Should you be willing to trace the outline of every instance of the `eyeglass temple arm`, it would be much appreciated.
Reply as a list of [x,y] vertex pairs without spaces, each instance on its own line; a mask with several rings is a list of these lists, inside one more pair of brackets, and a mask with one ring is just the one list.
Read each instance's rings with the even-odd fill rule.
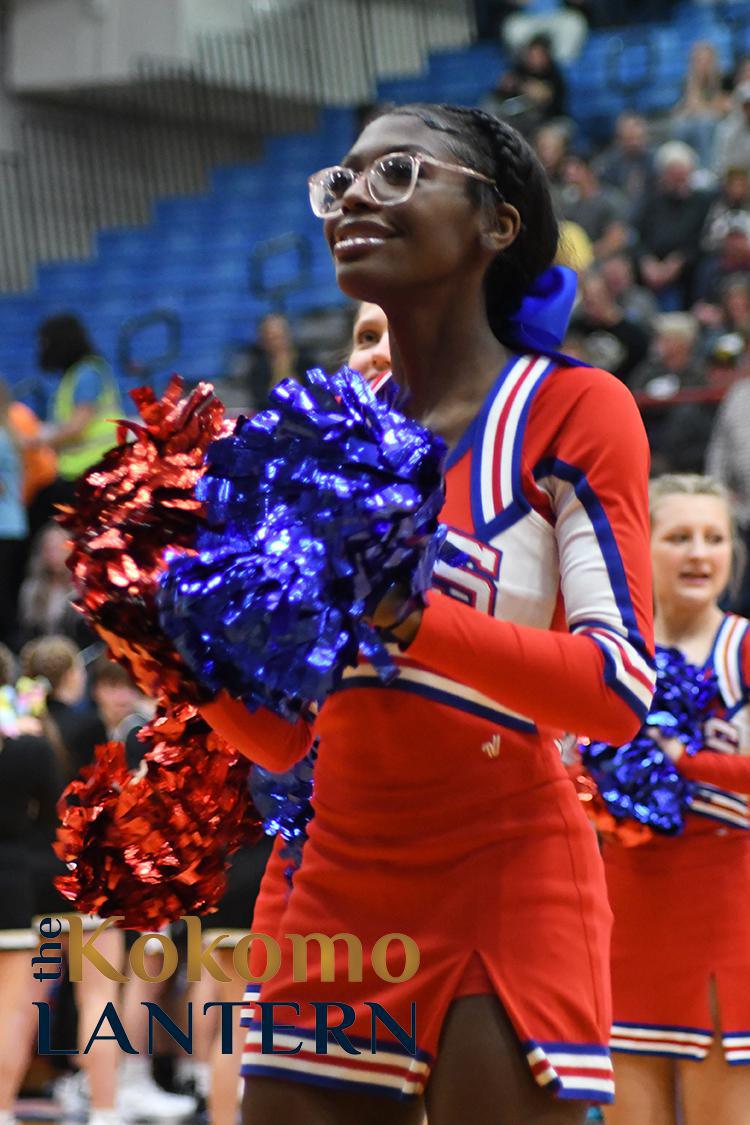
[[459,171],[471,177],[492,185],[496,186],[494,180],[482,173],[463,165],[449,163],[441,161],[436,158],[425,156],[421,156],[416,159],[421,159],[422,161],[448,170]]

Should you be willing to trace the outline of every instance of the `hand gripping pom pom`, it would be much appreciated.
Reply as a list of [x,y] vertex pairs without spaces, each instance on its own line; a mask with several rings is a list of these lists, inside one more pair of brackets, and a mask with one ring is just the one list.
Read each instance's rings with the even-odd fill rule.
[[[634,739],[618,748],[596,741],[581,747],[582,761],[588,776],[582,775],[577,787],[591,817],[605,835],[613,836],[628,845],[645,842],[653,832],[668,835],[680,834],[684,827],[684,816],[691,806],[693,787],[652,737],[656,732],[668,738],[677,738],[692,756],[703,747],[703,726],[716,702],[718,687],[715,673],[692,665],[677,649],[657,647],[655,657],[657,676],[654,698],[646,721]],[[633,820],[651,831],[633,836]]]
[[397,673],[378,634],[364,619],[394,584],[406,590],[404,612],[421,603],[446,535],[437,518],[444,500],[443,467],[446,449],[441,439],[394,409],[394,400],[377,399],[360,375],[345,368],[331,376],[312,369],[300,383],[285,380],[271,392],[269,408],[249,421],[240,419],[234,434],[212,445],[198,495],[206,505],[206,528],[199,530],[195,556],[172,552],[159,594],[160,623],[201,684],[214,693],[223,688],[253,709],[262,705],[293,721],[312,702],[321,703],[339,685],[345,665],[354,665],[361,648],[386,680]]

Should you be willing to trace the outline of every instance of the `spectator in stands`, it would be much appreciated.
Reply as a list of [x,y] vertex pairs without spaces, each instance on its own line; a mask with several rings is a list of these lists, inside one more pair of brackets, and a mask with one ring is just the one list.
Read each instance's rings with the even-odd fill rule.
[[69,637],[58,634],[50,634],[28,642],[21,651],[20,662],[23,674],[33,678],[44,677],[50,686],[47,702],[47,714],[56,727],[57,739],[61,740],[68,762],[66,781],[92,762],[96,745],[105,741],[108,737],[104,722],[91,705],[86,703],[87,683],[85,666],[77,646]]
[[571,321],[571,332],[582,339],[585,350],[590,362],[611,372],[626,382],[634,369],[647,355],[650,339],[649,333],[640,325],[630,320],[610,292],[600,271],[590,270],[582,281],[582,298]]
[[44,427],[39,438],[29,440],[50,445],[58,451],[58,471],[62,480],[70,484],[116,443],[115,421],[123,415],[123,407],[117,383],[109,366],[103,358],[96,354],[83,324],[74,314],[60,314],[43,321],[38,332],[38,360],[42,370],[60,375],[60,382],[53,401],[51,422]]
[[[68,763],[61,772],[58,795],[70,776],[92,760],[94,746],[106,738],[104,728],[92,711],[82,706],[86,689],[86,679],[82,660],[74,644],[64,636],[51,636],[38,639],[23,647],[20,660],[22,673],[33,677],[42,676],[49,682],[47,732],[51,742],[60,746]],[[107,1003],[119,1005],[119,987],[99,971],[84,971],[82,981],[74,986],[78,1023],[79,1069],[55,1084],[55,1096],[72,1112],[75,1105],[81,1110],[90,1096],[89,1125],[116,1125],[120,1120],[115,1111],[116,1076],[121,1054],[115,1043],[97,1042],[89,1053],[82,1052]],[[30,850],[34,875],[35,915],[46,916],[69,912],[71,907],[54,885],[54,876],[64,873],[64,867],[54,854],[51,845],[54,832],[34,834]],[[120,964],[124,951],[124,938],[122,930],[112,929],[97,937],[96,946],[112,964]],[[50,980],[37,985],[36,1001],[49,1001]],[[31,1044],[36,1012],[29,1006],[27,1042]],[[84,930],[96,929],[97,921],[83,916]],[[67,942],[67,930],[60,939]]]
[[746,272],[729,276],[724,285],[722,291],[722,306],[723,322],[720,327],[726,331],[740,334],[744,337],[746,342],[750,342],[750,279]]
[[10,424],[9,414],[12,398],[9,387],[0,379],[0,641],[14,648],[17,642],[17,600],[22,579],[28,529],[28,521],[23,499],[23,475],[21,455],[15,433]]
[[696,163],[695,152],[681,141],[672,141],[662,145],[656,153],[655,162],[657,181],[653,189],[646,193],[636,225],[640,240],[639,270],[642,280],[655,295],[663,311],[675,311],[692,305],[694,272],[699,252],[700,237],[711,202],[710,192],[694,187],[693,179]]
[[[0,1125],[16,1125],[12,1109],[27,1066],[30,1040],[23,1031],[31,1013],[37,1014],[32,1005],[35,989],[30,961],[38,943],[32,926],[34,907],[29,834],[40,823],[51,830],[55,820],[55,803],[60,789],[54,752],[34,719],[29,716],[18,718],[7,710],[0,728],[0,934]],[[9,649],[0,644],[0,686],[13,685],[15,681],[15,662]]]
[[[692,311],[704,329],[704,348],[706,355],[721,353],[742,353],[750,342],[750,280],[745,272],[729,275],[721,285],[718,303],[698,302]],[[741,337],[741,343],[724,339],[728,335]]]
[[731,113],[717,128],[713,155],[711,163],[713,170],[719,175],[723,177],[729,168],[741,168],[750,171],[750,80],[744,80],[736,87],[733,100],[734,106]]
[[83,649],[95,639],[72,604],[75,597],[71,573],[67,567],[68,545],[66,534],[57,524],[51,523],[42,528],[33,544],[25,578],[21,587],[19,599],[20,632],[23,640],[28,640],[51,633],[61,633],[70,637]]
[[673,115],[673,135],[695,149],[702,167],[710,169],[717,125],[729,110],[731,102],[726,93],[723,75],[720,70],[716,50],[713,44],[707,41],[699,41],[693,45],[681,100]]
[[502,25],[502,38],[508,49],[517,54],[532,37],[543,36],[549,40],[552,54],[559,63],[570,64],[578,57],[585,41],[592,0],[567,0],[549,5],[529,4],[528,0],[520,0],[520,2],[507,4],[506,17]]
[[[8,410],[8,421],[11,430],[14,434],[21,450],[23,485],[23,499],[29,513],[30,533],[34,534],[40,525],[34,523],[30,509],[39,498],[41,493],[49,488],[57,477],[57,461],[55,453],[48,445],[25,446],[25,439],[38,437],[42,428],[42,424],[36,414],[24,402],[12,401]],[[52,515],[51,510],[47,519]]]
[[659,311],[658,306],[651,292],[636,284],[632,258],[627,253],[617,253],[603,260],[600,265],[600,273],[612,298],[616,301],[629,321],[639,325],[650,334],[653,323]]
[[717,336],[707,353],[707,380],[709,387],[723,395],[738,381],[750,375],[750,348],[744,336],[739,333],[729,332]]
[[696,271],[693,297],[697,300],[718,304],[724,282],[732,275],[750,269],[750,213],[738,212],[727,221],[725,232],[714,252],[703,257]]
[[566,88],[562,72],[552,55],[549,37],[543,34],[533,36],[521,50],[511,65],[499,78],[494,89],[484,107],[499,116],[509,120],[526,134],[530,134],[541,125],[565,114]]
[[735,59],[735,65],[732,73],[725,78],[725,91],[730,97],[737,88],[744,82],[750,81],[750,54],[744,54]]
[[[103,656],[96,661],[90,676],[98,711],[84,704],[86,692],[86,675],[82,659],[75,645],[65,636],[46,636],[27,644],[21,652],[21,667],[26,675],[43,677],[52,685],[47,700],[48,715],[54,729],[54,738],[62,743],[72,766],[65,780],[93,760],[95,746],[108,740],[122,740],[146,721],[146,714],[140,713],[150,709],[123,669]],[[142,1066],[133,1068],[125,1060],[118,1080],[117,1101],[120,1116],[112,1118],[113,1123],[133,1118],[134,1105],[140,1116],[148,1120],[168,1119],[177,1120],[191,1113],[194,1107],[194,1099],[177,1097],[159,1089],[144,1071],[149,1069],[151,1061],[144,1059]],[[33,860],[37,892],[37,914],[55,914],[70,908],[53,887],[53,877],[65,871],[50,849],[53,836],[36,840]],[[146,1033],[137,1017],[144,1016],[140,1001],[158,1000],[153,986],[143,985],[136,978],[129,979],[118,1001],[118,1012],[125,1022],[131,1042],[141,1042]],[[79,1095],[90,1084],[94,1101],[112,1097],[114,1069],[97,1072],[97,1084],[88,1083],[81,1071],[62,1084],[63,1096],[69,1099],[71,1086]],[[79,1004],[87,1004],[86,982],[79,989]],[[118,947],[123,942],[122,931],[116,931]],[[149,971],[158,972],[158,965],[150,965]],[[111,1068],[117,1060],[107,1059]]]
[[10,406],[8,416],[10,427],[15,436],[21,455],[23,478],[23,497],[27,512],[30,539],[34,537],[43,525],[54,518],[57,503],[66,503],[70,498],[69,485],[58,478],[57,457],[53,448],[43,440],[44,427],[36,413],[25,402],[13,401]]
[[591,166],[584,158],[578,155],[570,155],[566,161],[563,173],[564,180],[562,214],[564,218],[580,225],[591,240],[595,257],[601,259],[621,250],[631,238],[627,222],[628,202],[617,189],[608,185],[602,186]]
[[702,470],[714,412],[705,402],[670,402],[685,389],[703,387],[707,385],[705,364],[700,355],[698,322],[690,313],[675,312],[659,315],[650,356],[633,371],[630,382],[631,389],[643,392],[655,400],[663,400],[666,407],[646,410],[644,419],[652,453],[652,472],[656,475],[663,472],[697,472]]
[[[744,544],[746,557],[750,557],[750,439],[750,377],[745,377],[736,382],[730,389],[719,407],[711,434],[706,456],[706,472],[722,482],[729,490],[733,499],[733,509],[738,529]],[[750,574],[746,571],[739,591],[731,607],[735,612],[750,616]]]
[[738,167],[728,167],[725,172],[721,185],[721,193],[711,206],[707,216],[702,235],[702,248],[705,252],[712,253],[716,251],[734,220],[742,221],[750,218],[750,169]]
[[534,137],[534,148],[546,172],[556,213],[560,212],[562,201],[563,176],[568,150],[570,132],[568,126],[561,122],[556,122],[545,125],[538,129]]
[[283,315],[274,313],[264,317],[259,324],[257,341],[249,347],[238,350],[233,358],[229,375],[231,381],[242,386],[245,399],[245,411],[252,413],[264,407],[269,390],[285,378],[295,378],[303,371],[314,365],[313,360],[295,345],[289,323]]
[[705,381],[704,369],[699,352],[699,326],[697,320],[688,312],[660,313],[655,324],[655,333],[650,356],[634,371],[631,386],[656,398],[667,398],[686,387],[702,386]]
[[[90,670],[90,683],[91,695],[109,740],[126,742],[130,733],[140,728],[153,716],[154,708],[152,703],[142,695],[124,668],[104,654],[97,658]],[[132,749],[138,750],[137,742]]]
[[612,185],[622,192],[630,202],[630,218],[637,214],[645,194],[652,184],[654,155],[649,140],[647,122],[639,115],[629,111],[621,114],[617,119],[612,143],[593,164],[602,182]]

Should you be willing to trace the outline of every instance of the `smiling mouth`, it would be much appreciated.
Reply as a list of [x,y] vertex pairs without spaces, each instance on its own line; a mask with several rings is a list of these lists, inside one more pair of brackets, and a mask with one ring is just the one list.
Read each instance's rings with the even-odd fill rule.
[[380,246],[389,240],[390,236],[366,235],[353,235],[342,238],[334,244],[333,251],[335,257],[346,257],[354,255],[360,252]]

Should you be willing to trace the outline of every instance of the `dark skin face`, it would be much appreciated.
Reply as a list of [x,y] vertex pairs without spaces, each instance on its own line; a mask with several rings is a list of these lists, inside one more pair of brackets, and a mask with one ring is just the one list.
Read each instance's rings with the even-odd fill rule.
[[[324,232],[335,261],[338,286],[349,296],[382,306],[390,324],[394,374],[410,390],[410,412],[454,444],[475,414],[508,354],[490,330],[485,311],[483,284],[486,271],[494,255],[511,244],[521,224],[516,209],[506,204],[497,204],[492,212],[475,204],[469,193],[465,175],[424,164],[413,196],[405,203],[387,207],[371,199],[363,177],[357,180],[344,196],[342,213],[325,221]],[[397,150],[421,153],[452,164],[471,163],[456,158],[446,143],[444,134],[429,128],[418,117],[394,114],[378,118],[367,127],[342,162],[360,172],[378,157]]]

